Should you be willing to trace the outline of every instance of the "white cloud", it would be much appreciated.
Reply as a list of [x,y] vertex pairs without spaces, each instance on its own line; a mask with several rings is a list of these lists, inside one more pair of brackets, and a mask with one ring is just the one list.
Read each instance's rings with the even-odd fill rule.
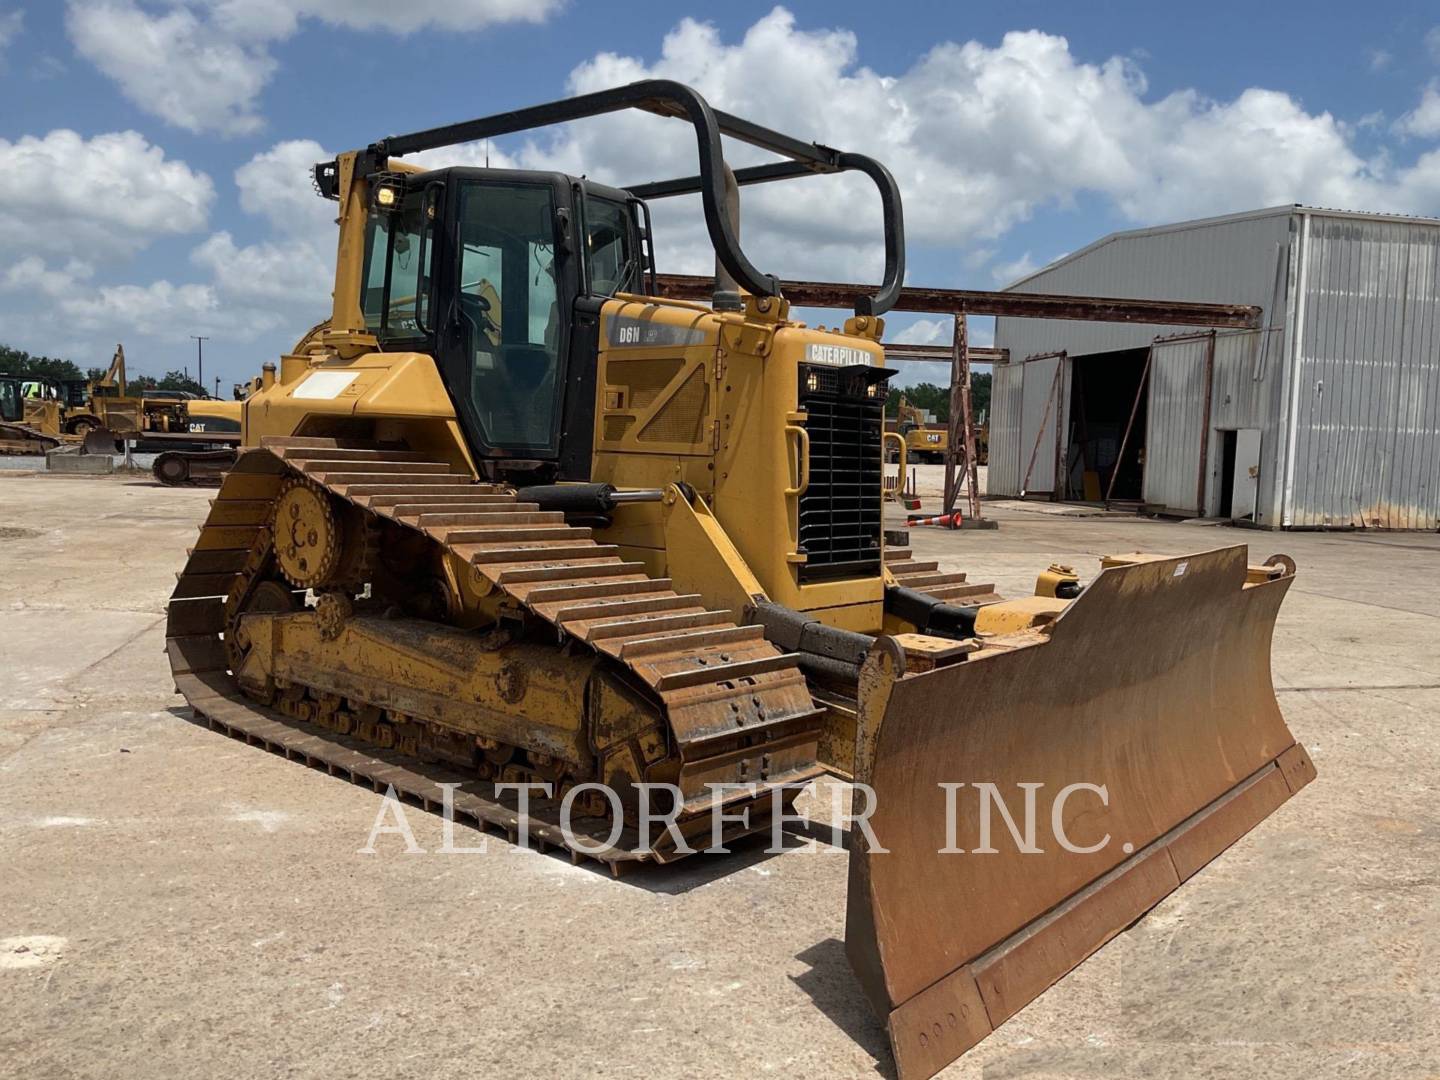
[[0,11],[0,59],[3,59],[3,54],[5,50],[23,30],[24,16],[24,11],[18,9],[11,11]]
[[1383,71],[1389,68],[1393,61],[1393,56],[1388,50],[1373,48],[1365,51],[1370,69],[1375,72]]
[[69,6],[67,24],[75,49],[116,82],[132,103],[174,125],[192,132],[213,131],[232,136],[258,131],[263,122],[254,110],[257,97],[277,66],[262,44],[229,38],[217,32],[215,26],[185,5],[153,13],[128,0],[77,0]]
[[308,305],[317,322],[328,310],[333,277],[333,255],[327,260],[314,244],[305,241],[279,242],[266,241],[238,247],[229,232],[222,231],[210,237],[192,252],[192,262],[210,272],[215,286],[223,295],[246,301],[268,300],[285,305]]
[[249,135],[264,126],[257,109],[259,95],[278,68],[271,47],[295,34],[302,20],[312,18],[334,26],[358,30],[384,30],[406,34],[426,28],[471,32],[499,22],[542,22],[562,0],[414,0],[401,5],[383,0],[192,0],[68,0],[67,29],[77,50],[117,83],[132,103],[174,125],[193,132],[213,131],[226,135]]
[[[712,26],[686,17],[666,35],[656,61],[605,52],[574,69],[569,91],[582,93],[649,77],[673,78],[693,84],[717,106],[799,136],[870,154],[888,165],[901,184],[910,241],[964,249],[988,246],[1043,207],[1066,207],[1083,194],[1099,195],[1135,223],[1153,223],[1299,201],[1363,209],[1435,212],[1436,165],[1426,160],[1394,170],[1383,156],[1367,161],[1352,146],[1353,129],[1327,112],[1309,112],[1289,94],[1256,87],[1221,102],[1189,89],[1151,100],[1144,74],[1132,59],[1113,57],[1097,65],[1075,58],[1064,38],[1037,31],[1007,33],[998,44],[942,42],[904,71],[880,72],[860,64],[858,35],[843,29],[801,29],[788,11],[778,7],[731,42]],[[746,189],[742,197],[746,249],[762,269],[788,276],[875,278],[881,262],[878,200],[867,180],[828,177]],[[561,134],[535,136],[517,155],[524,165],[556,167],[620,184],[694,172],[694,143],[679,124],[643,115],[616,115],[569,125]],[[709,258],[693,201],[682,208],[656,203],[658,247],[665,268],[703,270]],[[748,147],[726,144],[737,163],[757,159]]]
[[139,335],[165,342],[186,342],[191,333],[223,332],[230,340],[245,340],[279,324],[283,319],[270,304],[232,304],[215,285],[202,283],[175,284],[165,279],[147,284],[93,284],[94,268],[78,259],[51,266],[36,256],[28,256],[0,273],[0,293],[17,299],[19,307],[3,316],[8,338],[46,343],[46,352],[60,352],[53,344],[61,333],[89,343],[85,351],[99,354],[95,342]]
[[1040,264],[1033,260],[1028,250],[1016,259],[998,264],[991,269],[991,277],[997,284],[1004,285],[1028,276],[1040,268]]
[[[203,199],[180,205],[148,204],[129,191],[100,190],[95,205],[128,207],[132,219],[124,222],[78,218],[53,234],[65,242],[52,245],[50,261],[33,254],[0,271],[0,294],[31,299],[29,306],[3,315],[10,336],[55,342],[54,323],[62,320],[66,331],[93,351],[95,341],[138,338],[180,344],[192,333],[215,333],[230,342],[252,341],[269,332],[308,327],[327,314],[333,273],[335,204],[319,198],[310,184],[310,165],[334,156],[312,141],[288,141],[254,156],[234,174],[242,209],[267,222],[274,237],[251,243],[239,243],[229,230],[214,233],[192,249],[190,263],[203,272],[204,280],[181,282],[166,278],[145,284],[96,282],[94,266],[70,252],[85,253],[86,241],[109,229],[107,251],[131,254],[149,232],[201,227],[213,193],[208,177],[203,177]],[[106,168],[104,162],[125,162],[114,149],[92,162],[73,150],[79,136],[64,131],[49,136],[57,174],[109,175],[113,186],[132,174],[143,174],[160,189],[174,163],[164,163],[156,147],[132,167]],[[50,218],[57,215],[54,206],[28,214]],[[0,203],[16,197],[0,187]],[[27,175],[37,172],[32,148]],[[13,170],[0,167],[0,184]],[[169,176],[171,189],[183,175]],[[58,201],[63,217],[66,190]],[[7,161],[0,142],[0,166]],[[127,132],[124,140],[140,140]]]
[[[1010,33],[995,43],[940,43],[908,65],[881,71],[860,64],[859,36],[844,29],[802,29],[785,9],[775,9],[735,39],[691,18],[674,25],[652,58],[650,38],[636,39],[637,56],[601,52],[572,71],[566,89],[576,94],[652,76],[689,81],[718,106],[805,138],[871,154],[888,165],[902,184],[910,243],[943,249],[957,274],[994,269],[1002,281],[1034,267],[1029,253],[1005,263],[996,253],[1013,226],[1045,209],[1097,204],[1141,224],[1294,201],[1414,213],[1440,212],[1440,146],[1400,162],[1384,147],[1368,157],[1355,149],[1359,127],[1272,89],[1253,88],[1221,101],[1187,89],[1156,98],[1134,57],[1084,62],[1063,38],[1035,31]],[[0,241],[12,238],[21,222],[53,219],[56,199],[69,226],[25,235],[43,261],[25,271],[43,292],[72,282],[77,296],[58,312],[82,326],[139,327],[174,335],[218,329],[232,341],[301,328],[325,313],[333,265],[335,205],[315,196],[309,168],[333,154],[312,140],[279,142],[235,170],[240,205],[253,220],[198,242],[190,256],[198,282],[97,286],[84,265],[139,248],[153,232],[201,229],[213,194],[209,182],[131,133],[89,140],[128,139],[143,167],[119,170],[125,181],[27,162],[25,169],[0,168]],[[268,48],[311,18],[350,28],[408,32],[423,26],[468,29],[523,15],[515,4],[414,3],[393,7],[368,0],[323,11],[316,0],[74,0],[71,10],[133,11],[152,23],[183,16],[199,29],[176,31],[176,53],[147,61],[195,72],[195,52],[212,47],[268,62]],[[822,177],[744,190],[745,249],[762,269],[790,277],[874,280],[881,266],[878,199],[863,177]],[[488,147],[491,165],[558,168],[619,184],[693,173],[694,141],[682,123],[628,113],[589,120]],[[661,269],[705,272],[712,258],[695,199],[658,201],[654,206]],[[184,104],[202,127],[250,123],[264,78],[249,92],[237,81],[203,106],[192,93]],[[1431,87],[1397,128],[1369,130],[1425,138],[1440,136],[1440,106]],[[475,144],[414,156],[422,165],[483,164],[487,147]],[[913,341],[947,341],[949,330],[921,319],[896,332]],[[64,191],[41,193],[13,178],[38,173],[59,178]],[[734,163],[758,161],[756,150],[726,143]],[[10,164],[11,145],[0,142],[0,165]],[[113,185],[97,198],[94,184],[103,177]]]
[[1425,138],[1440,136],[1440,81],[1432,80],[1424,89],[1420,100],[1415,108],[1398,119],[1394,126],[1399,134]]
[[[564,5],[564,0],[409,0],[404,4],[397,4],[390,0],[348,0],[340,5],[328,0],[294,0],[287,4],[280,0],[269,0],[279,6],[289,6],[299,14],[315,17],[332,24],[360,30],[381,29],[399,33],[411,33],[427,27],[461,31],[475,31],[497,24],[513,22],[540,23]],[[230,0],[248,6],[249,0]]]
[[249,213],[265,219],[278,230],[285,233],[302,232],[309,234],[322,230],[333,237],[337,205],[320,197],[313,186],[313,165],[335,158],[335,153],[327,150],[314,140],[287,140],[257,154],[237,169],[234,176],[242,208]]
[[120,326],[147,335],[169,340],[182,340],[196,328],[213,329],[221,313],[217,294],[211,286],[199,284],[175,285],[165,279],[143,286],[128,284],[105,286],[62,301],[60,307],[66,316],[77,321],[82,329],[99,330]]
[[72,130],[57,129],[43,136],[24,136],[11,143],[0,138],[0,240],[31,252],[95,259],[133,254],[159,235],[188,233],[204,227],[215,192],[209,177],[176,160],[167,160],[163,150],[134,131],[104,134],[85,139]]
[[892,335],[888,335],[895,343],[918,345],[949,344],[953,333],[953,320],[920,318]]
[[41,258],[31,255],[20,259],[0,273],[0,291],[19,293],[34,298],[37,294],[52,300],[73,294],[79,284],[93,275],[94,270],[91,265],[75,259],[69,260],[64,266],[56,268],[49,267]]

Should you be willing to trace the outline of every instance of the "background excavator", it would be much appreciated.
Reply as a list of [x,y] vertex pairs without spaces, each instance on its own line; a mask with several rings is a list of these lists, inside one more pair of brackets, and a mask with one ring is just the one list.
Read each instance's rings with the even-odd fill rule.
[[73,410],[67,421],[67,430],[82,436],[88,452],[109,453],[123,440],[131,440],[143,449],[159,451],[151,471],[160,482],[173,485],[199,480],[216,480],[235,460],[234,446],[240,442],[241,403],[177,392],[151,391],[135,396],[129,393],[123,345],[118,345],[105,375],[89,384],[89,396],[84,408]]
[[[911,404],[903,393],[898,400],[895,431],[905,443],[906,460],[933,463],[943,463],[948,445],[948,431],[945,426],[936,424],[925,411]],[[898,448],[892,456],[892,460],[899,461]]]
[[[943,1068],[1272,811],[1314,773],[1281,717],[1269,678],[1270,632],[1294,568],[1283,556],[1252,567],[1242,546],[1182,557],[1115,556],[1084,586],[1066,570],[1042,572],[1034,596],[1011,600],[884,544],[881,491],[886,385],[881,318],[901,289],[905,258],[900,193],[877,161],[799,140],[714,109],[683,84],[652,81],[382,141],[315,167],[318,193],[338,202],[339,232],[332,316],[265,373],[243,408],[243,450],[223,481],[169,604],[167,646],[177,687],[212,727],[423,803],[620,870],[710,846],[715,819],[724,839],[770,828],[804,783],[827,771],[870,786],[874,846],[852,831],[846,948],[862,988],[888,1026],[900,1076],[913,1080]],[[753,266],[738,242],[738,187],[845,170],[871,178],[884,208],[885,280],[835,332],[793,321],[780,281]],[[697,139],[698,175],[620,189],[558,173],[411,166],[407,154],[625,109],[681,119]],[[647,199],[698,192],[717,263],[713,304],[678,302],[656,295]],[[959,785],[989,785],[1069,839],[976,853],[985,814],[947,812]],[[642,783],[668,784],[667,828],[642,831]],[[721,135],[779,155],[774,163],[728,169]],[[523,803],[515,783],[551,785]]]

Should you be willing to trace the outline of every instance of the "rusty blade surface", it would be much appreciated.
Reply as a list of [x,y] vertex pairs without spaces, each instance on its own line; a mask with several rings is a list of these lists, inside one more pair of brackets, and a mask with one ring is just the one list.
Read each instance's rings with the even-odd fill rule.
[[[1314,774],[1283,721],[1270,680],[1270,637],[1289,577],[1247,587],[1244,546],[1104,570],[1055,623],[1050,634],[1016,637],[1013,649],[988,649],[956,665],[905,676],[899,650],[876,648],[862,676],[857,778],[874,789],[873,829],[885,853],[866,851],[858,836],[851,860],[846,949],[874,1007],[887,1018],[902,1080],[931,1075],[973,1045],[1254,825]],[[1023,852],[992,804],[991,854],[979,853],[979,784],[994,784],[1023,833],[1026,783],[1035,788],[1035,852]],[[1108,805],[1092,790],[1077,790],[1056,809],[1057,794],[1077,782],[1105,787]],[[1098,847],[1088,854],[1065,850],[1051,826],[1056,819],[1072,848]],[[941,854],[952,817],[954,844],[967,854]],[[951,816],[942,784],[960,784]]]

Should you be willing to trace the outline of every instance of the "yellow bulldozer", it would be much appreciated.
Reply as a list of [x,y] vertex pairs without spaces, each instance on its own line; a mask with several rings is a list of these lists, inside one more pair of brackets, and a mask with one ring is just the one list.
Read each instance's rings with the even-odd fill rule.
[[[942,1069],[1266,816],[1314,774],[1276,706],[1268,662],[1273,623],[1295,567],[1283,556],[1252,566],[1242,546],[1176,557],[1115,556],[1086,584],[1062,567],[1041,572],[1036,595],[1011,600],[885,543],[881,490],[887,370],[880,333],[904,279],[900,191],[882,165],[717,111],[680,83],[651,81],[382,141],[315,166],[317,190],[339,204],[333,312],[264,375],[243,406],[243,448],[219,490],[169,603],[167,647],[177,688],[211,727],[513,836],[621,870],[690,857],[784,822],[800,789],[826,771],[854,782],[846,952],[889,1033],[900,1077],[914,1080]],[[754,266],[739,244],[739,187],[849,170],[875,182],[884,216],[885,280],[835,332],[794,321],[780,281]],[[697,175],[618,188],[562,173],[409,165],[408,155],[628,108],[679,119],[696,137]],[[713,303],[680,302],[658,295],[648,201],[698,193],[716,264]],[[722,135],[776,154],[776,162],[729,169]],[[1022,826],[989,837],[1001,816]]]
[[74,388],[69,382],[41,377],[0,373],[0,453],[34,454],[57,448],[65,441],[64,419]]

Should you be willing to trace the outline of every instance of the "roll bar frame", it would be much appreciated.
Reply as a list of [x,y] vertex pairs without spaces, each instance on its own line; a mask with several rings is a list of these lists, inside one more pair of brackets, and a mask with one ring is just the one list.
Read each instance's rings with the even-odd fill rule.
[[855,310],[858,315],[880,315],[894,307],[903,286],[905,267],[903,217],[900,193],[892,174],[875,159],[800,140],[713,108],[695,89],[676,81],[656,79],[385,139],[372,144],[357,166],[360,171],[383,171],[388,158],[629,109],[690,121],[696,135],[700,174],[626,187],[642,200],[700,193],[709,236],[718,259],[740,285],[755,295],[784,297],[779,279],[756,268],[740,247],[738,233],[725,208],[725,169],[721,134],[771,152],[788,160],[734,170],[735,182],[741,186],[816,174],[859,171],[873,180],[881,195],[885,245],[885,273],[878,293],[856,297]]

